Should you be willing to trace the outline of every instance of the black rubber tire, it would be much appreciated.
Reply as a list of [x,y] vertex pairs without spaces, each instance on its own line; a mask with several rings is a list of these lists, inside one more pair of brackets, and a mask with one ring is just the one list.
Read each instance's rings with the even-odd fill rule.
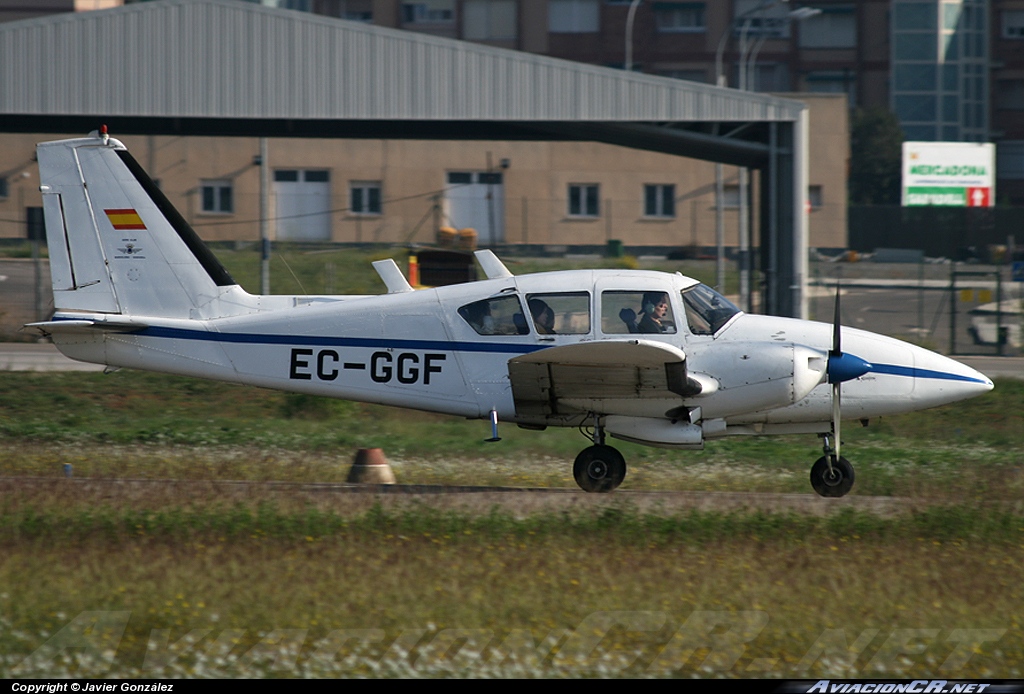
[[832,466],[832,474],[829,473],[828,459],[824,455],[813,464],[810,474],[811,484],[817,494],[823,497],[834,498],[845,496],[853,487],[855,476],[853,467],[847,459],[840,457]]
[[575,479],[580,488],[587,492],[602,493],[611,492],[621,484],[626,474],[626,463],[620,452],[612,447],[604,445],[593,445],[583,450],[576,458],[573,470]]

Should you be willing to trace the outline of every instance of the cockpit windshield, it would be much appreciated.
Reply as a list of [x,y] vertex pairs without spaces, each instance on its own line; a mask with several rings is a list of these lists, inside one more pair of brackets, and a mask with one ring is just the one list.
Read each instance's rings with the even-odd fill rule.
[[703,284],[699,284],[693,287],[683,290],[682,294],[687,320],[692,333],[698,335],[712,335],[716,333],[737,314],[741,311],[726,298],[711,288]]

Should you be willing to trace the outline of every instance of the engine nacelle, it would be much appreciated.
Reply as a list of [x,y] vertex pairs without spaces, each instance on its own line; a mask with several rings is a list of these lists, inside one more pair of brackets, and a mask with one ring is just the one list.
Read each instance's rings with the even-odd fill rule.
[[719,385],[717,392],[698,399],[705,418],[719,418],[790,405],[806,398],[815,388],[826,380],[828,357],[826,352],[790,342],[769,343],[759,342],[717,342],[689,354],[690,367],[695,371],[714,374]]

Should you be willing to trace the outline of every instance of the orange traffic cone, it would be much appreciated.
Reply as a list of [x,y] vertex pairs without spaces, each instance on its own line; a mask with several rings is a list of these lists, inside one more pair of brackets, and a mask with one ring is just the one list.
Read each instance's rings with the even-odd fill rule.
[[393,472],[383,453],[382,448],[364,448],[358,450],[346,481],[350,483],[377,484],[395,484],[396,480]]

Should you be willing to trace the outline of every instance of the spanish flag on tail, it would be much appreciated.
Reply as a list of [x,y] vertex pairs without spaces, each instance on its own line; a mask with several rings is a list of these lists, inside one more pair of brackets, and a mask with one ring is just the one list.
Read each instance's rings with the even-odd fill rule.
[[104,211],[115,230],[145,230],[146,227],[135,209],[105,209]]

